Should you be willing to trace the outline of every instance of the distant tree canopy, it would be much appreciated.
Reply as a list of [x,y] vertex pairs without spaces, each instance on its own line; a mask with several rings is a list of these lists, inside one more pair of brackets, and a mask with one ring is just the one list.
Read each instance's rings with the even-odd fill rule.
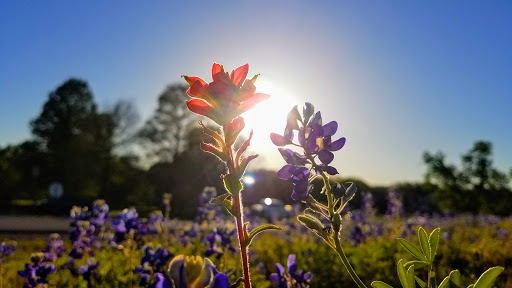
[[427,166],[427,172],[425,176],[426,183],[430,185],[434,188],[434,199],[440,209],[462,212],[483,213],[510,214],[512,211],[512,191],[508,185],[512,177],[501,171],[493,167],[492,154],[492,146],[491,142],[485,141],[477,141],[474,145],[472,149],[462,156],[462,167],[459,171],[454,165],[445,163],[445,155],[441,152],[434,154],[425,151],[423,157],[424,161]]
[[158,99],[158,105],[152,116],[146,122],[138,134],[142,144],[150,162],[154,163],[159,161],[172,162],[177,155],[184,150],[187,144],[185,139],[191,123],[198,119],[196,115],[187,110],[186,101],[189,98],[186,93],[188,86],[180,84],[173,84],[168,86],[160,95]]

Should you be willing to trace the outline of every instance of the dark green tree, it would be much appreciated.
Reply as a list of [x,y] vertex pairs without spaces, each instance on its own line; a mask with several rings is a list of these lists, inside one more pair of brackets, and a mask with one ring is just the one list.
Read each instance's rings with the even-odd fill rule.
[[56,90],[51,92],[39,116],[31,121],[32,132],[45,148],[51,160],[52,180],[61,182],[64,187],[64,194],[70,196],[97,197],[102,186],[100,175],[106,159],[111,150],[114,125],[111,115],[98,113],[93,98],[92,92],[85,81],[77,79],[69,79],[59,86]]
[[445,155],[440,152],[433,154],[425,152],[423,157],[424,161],[427,166],[427,172],[425,176],[427,185],[434,187],[434,199],[440,208],[444,210],[501,214],[506,214],[512,212],[512,191],[508,185],[512,177],[501,171],[493,167],[492,154],[492,143],[487,141],[476,141],[472,149],[462,156],[462,167],[459,171],[454,165],[445,164]]
[[146,153],[148,158],[148,162],[154,163],[163,161],[168,162],[172,162],[180,152],[184,150],[187,144],[185,139],[191,123],[198,119],[195,115],[189,112],[185,103],[189,98],[186,93],[188,86],[180,84],[173,84],[168,86],[160,95],[158,99],[158,105],[153,115],[144,125],[138,134],[143,149]]

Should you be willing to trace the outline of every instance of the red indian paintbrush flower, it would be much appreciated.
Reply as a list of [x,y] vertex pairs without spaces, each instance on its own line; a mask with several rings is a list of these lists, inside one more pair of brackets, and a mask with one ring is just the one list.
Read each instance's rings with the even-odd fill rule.
[[187,106],[189,110],[197,114],[205,116],[213,120],[220,125],[229,124],[235,118],[253,107],[258,103],[268,98],[269,95],[261,93],[255,93],[256,89],[254,83],[258,75],[256,75],[251,79],[246,79],[248,72],[248,64],[241,66],[229,73],[225,72],[223,66],[214,62],[212,69],[212,74],[213,82],[207,83],[202,79],[198,77],[183,76],[190,86],[187,93],[193,99],[187,102]]

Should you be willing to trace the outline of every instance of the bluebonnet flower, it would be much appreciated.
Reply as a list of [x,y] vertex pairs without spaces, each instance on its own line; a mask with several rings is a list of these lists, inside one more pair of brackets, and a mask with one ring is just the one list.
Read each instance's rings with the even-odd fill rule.
[[107,203],[103,200],[99,199],[94,201],[92,205],[91,218],[90,220],[91,224],[98,228],[102,227],[105,223],[110,217],[109,212],[109,207]]
[[[291,180],[294,185],[294,189],[292,195],[292,199],[299,201],[304,201],[312,188],[310,184],[311,176],[310,169],[305,166],[310,163],[312,169],[318,174],[325,172],[332,176],[338,174],[336,168],[328,165],[334,160],[334,155],[332,152],[340,150],[345,144],[346,140],[344,136],[333,142],[332,138],[337,131],[338,125],[336,121],[332,121],[322,126],[322,119],[320,111],[314,114],[314,106],[307,102],[303,111],[303,118],[299,113],[296,105],[289,113],[287,119],[287,124],[283,136],[279,135],[275,133],[271,133],[271,140],[277,146],[295,145],[302,148],[303,154],[288,149],[278,148],[287,164],[280,169],[277,174],[280,179],[287,180]],[[297,132],[297,138],[298,144],[293,142],[295,129]],[[320,163],[316,163],[315,159],[319,159]]]
[[25,269],[18,271],[18,275],[25,278],[25,283],[24,287],[28,288],[32,288],[41,285],[48,284],[47,278],[49,274],[55,273],[56,269],[55,266],[44,261],[44,253],[34,253],[31,258],[32,265],[28,263],[25,264]]
[[199,224],[195,222],[194,221],[188,230],[183,231],[183,233],[178,236],[179,239],[182,244],[182,245],[186,246],[190,241],[198,236],[199,228]]
[[153,287],[158,288],[173,288],[172,284],[168,281],[162,273],[156,273],[156,277],[155,286]]
[[230,286],[228,278],[226,274],[218,272],[216,269],[217,268],[213,265],[209,267],[212,271],[214,276],[212,281],[208,287],[211,288],[229,288]]
[[349,236],[349,239],[354,242],[354,246],[356,246],[363,242],[365,242],[367,238],[367,236],[364,232],[359,226],[360,225],[355,225],[351,228],[351,232]]
[[13,242],[9,244],[7,244],[4,242],[3,241],[0,245],[0,264],[4,264],[5,262],[5,258],[10,256],[17,248],[17,246],[16,242]]
[[149,243],[144,249],[144,254],[141,260],[141,266],[147,263],[151,267],[153,272],[164,272],[166,266],[169,261],[174,255],[164,248],[160,247],[153,248]]
[[388,199],[388,204],[386,214],[388,216],[399,217],[403,212],[403,208],[401,196],[396,191],[390,190],[389,190],[387,195]]
[[132,208],[126,208],[121,211],[116,219],[112,221],[115,231],[113,241],[118,244],[120,244],[125,240],[128,233],[132,230],[134,231],[137,230],[140,223],[140,219],[137,212],[135,208],[131,207]]
[[217,196],[217,192],[215,187],[211,187],[207,186],[203,190],[199,197],[199,203],[198,212],[195,220],[197,223],[208,222],[213,222],[218,223],[222,216],[222,212],[218,209],[216,204],[209,203],[213,198]]
[[288,256],[287,267],[287,273],[284,268],[280,263],[276,263],[277,273],[273,273],[270,275],[270,279],[277,287],[282,288],[300,288],[309,287],[309,282],[312,277],[312,272],[305,273],[302,269],[297,273],[298,268],[296,262],[296,254],[292,254]]
[[57,260],[58,258],[62,257],[66,250],[64,247],[63,241],[61,239],[59,234],[55,233],[54,233],[49,236],[47,243],[47,247],[42,251],[44,253],[45,261],[53,262]]
[[213,232],[213,234],[206,237],[207,242],[209,246],[205,252],[205,256],[208,257],[214,255],[219,259],[224,253],[224,251],[231,251],[233,254],[237,251],[235,246],[233,245],[232,240],[233,237],[236,236],[236,229],[233,229],[229,232],[227,228],[216,228]]
[[508,231],[506,229],[502,228],[503,229],[499,229],[496,233],[498,237],[499,238],[501,239],[505,237],[508,233]]
[[[164,278],[162,273],[165,273],[166,268],[169,261],[174,255],[170,253],[167,249],[160,247],[153,248],[151,244],[147,244],[144,249],[144,254],[141,260],[141,265],[135,268],[134,271],[136,273],[140,276],[140,280],[139,285],[143,287],[171,287],[169,282]],[[164,286],[168,284],[170,286]]]
[[87,263],[87,264],[80,267],[80,272],[82,276],[87,282],[89,288],[91,285],[92,279],[96,279],[96,281],[99,277],[99,274],[97,270],[99,266],[99,262],[94,263],[94,259],[92,256]]

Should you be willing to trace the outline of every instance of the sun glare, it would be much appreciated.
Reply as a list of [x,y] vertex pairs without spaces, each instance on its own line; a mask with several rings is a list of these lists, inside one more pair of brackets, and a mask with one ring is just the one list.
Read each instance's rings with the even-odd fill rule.
[[257,91],[263,93],[270,94],[271,97],[267,100],[259,104],[249,111],[242,115],[245,120],[244,136],[248,136],[251,129],[255,131],[251,143],[251,147],[255,149],[275,149],[269,138],[271,132],[282,134],[286,125],[286,118],[288,113],[294,105],[297,105],[296,101],[284,87],[280,87],[272,83],[258,80],[256,83]]

